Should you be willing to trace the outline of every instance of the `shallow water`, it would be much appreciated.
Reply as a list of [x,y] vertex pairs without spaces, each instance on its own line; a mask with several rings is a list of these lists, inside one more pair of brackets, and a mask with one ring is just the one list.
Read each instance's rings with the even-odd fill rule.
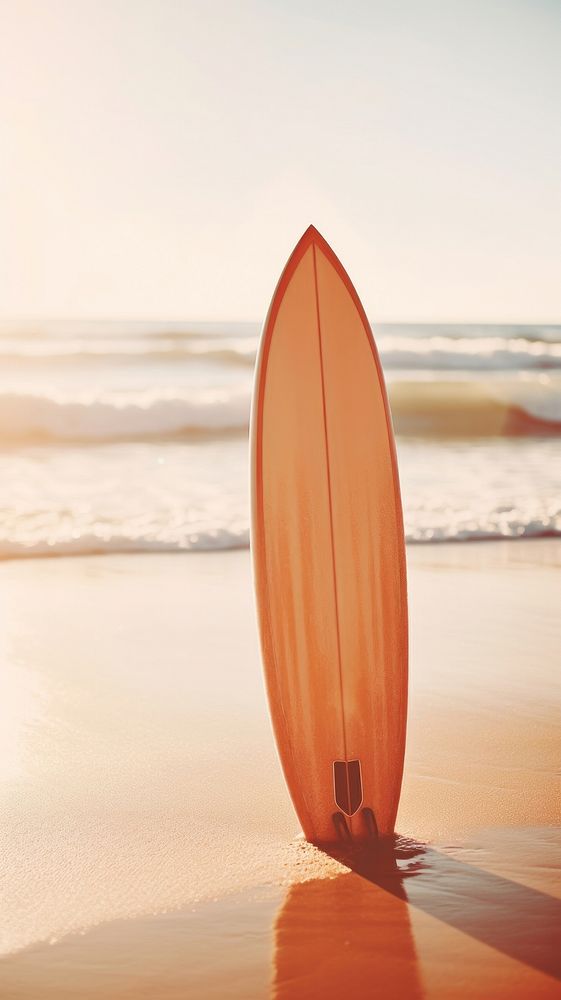
[[81,998],[89,1000],[111,995],[112,1000],[143,994],[148,984],[161,1000],[183,997],[234,998],[269,997],[279,1000],[337,1000],[344,995],[376,997],[440,997],[555,998],[561,990],[561,876],[559,862],[561,831],[549,828],[481,830],[466,846],[431,846],[402,838],[378,852],[374,850],[349,858],[335,870],[302,881],[298,867],[296,843],[289,887],[272,886],[238,893],[187,909],[105,924],[82,935],[72,935],[51,946],[37,945],[0,963],[6,998]]

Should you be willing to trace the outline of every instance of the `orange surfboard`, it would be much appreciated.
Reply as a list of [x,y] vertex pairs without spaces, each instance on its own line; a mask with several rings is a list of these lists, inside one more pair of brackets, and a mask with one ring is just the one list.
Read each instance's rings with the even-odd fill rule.
[[370,326],[353,285],[335,254],[314,227],[309,228],[295,247],[276,288],[262,334],[252,406],[252,553],[261,644],[271,715],[284,774],[305,836],[314,843],[332,842],[340,838],[360,840],[393,834],[403,771],[407,702],[407,603],[404,534],[393,431],[383,376]]

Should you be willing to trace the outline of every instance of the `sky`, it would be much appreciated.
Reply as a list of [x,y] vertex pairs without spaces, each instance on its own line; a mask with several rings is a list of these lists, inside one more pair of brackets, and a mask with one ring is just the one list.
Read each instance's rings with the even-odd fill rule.
[[307,225],[314,222],[345,264],[371,318],[379,321],[561,322],[561,0],[134,0],[0,0],[0,319],[57,318],[262,320],[286,257]]

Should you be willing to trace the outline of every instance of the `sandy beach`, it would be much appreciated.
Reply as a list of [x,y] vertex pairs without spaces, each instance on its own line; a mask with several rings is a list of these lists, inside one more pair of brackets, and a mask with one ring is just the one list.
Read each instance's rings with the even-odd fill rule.
[[561,542],[545,541],[408,547],[411,606],[411,697],[406,766],[395,848],[376,858],[334,858],[305,843],[300,835],[274,749],[262,683],[248,552],[87,557],[6,562],[0,566],[2,687],[0,743],[2,917],[0,978],[2,998],[239,997],[389,997],[552,997],[561,995],[560,775],[561,687],[559,679]]

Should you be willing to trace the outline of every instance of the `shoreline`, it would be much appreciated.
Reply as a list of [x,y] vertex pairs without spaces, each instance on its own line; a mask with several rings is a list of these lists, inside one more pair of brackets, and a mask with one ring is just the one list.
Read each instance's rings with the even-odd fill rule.
[[[250,552],[250,543],[244,540],[224,547],[192,548],[180,548],[172,543],[168,548],[157,542],[152,548],[147,542],[145,548],[134,548],[136,542],[132,542],[131,547],[125,545],[121,548],[94,548],[86,551],[72,548],[72,543],[68,544],[68,549],[54,551],[48,547],[35,549],[22,546],[17,551],[0,553],[0,565],[22,561],[72,559],[84,559],[117,556],[177,555],[178,556],[227,554],[231,552]],[[561,535],[555,531],[544,530],[544,533],[516,536],[483,535],[466,538],[448,538],[410,539],[406,540],[406,549],[413,551],[426,548],[455,547],[504,544],[510,546],[520,543],[556,543],[561,547]],[[114,539],[106,543],[110,546],[114,544]]]

